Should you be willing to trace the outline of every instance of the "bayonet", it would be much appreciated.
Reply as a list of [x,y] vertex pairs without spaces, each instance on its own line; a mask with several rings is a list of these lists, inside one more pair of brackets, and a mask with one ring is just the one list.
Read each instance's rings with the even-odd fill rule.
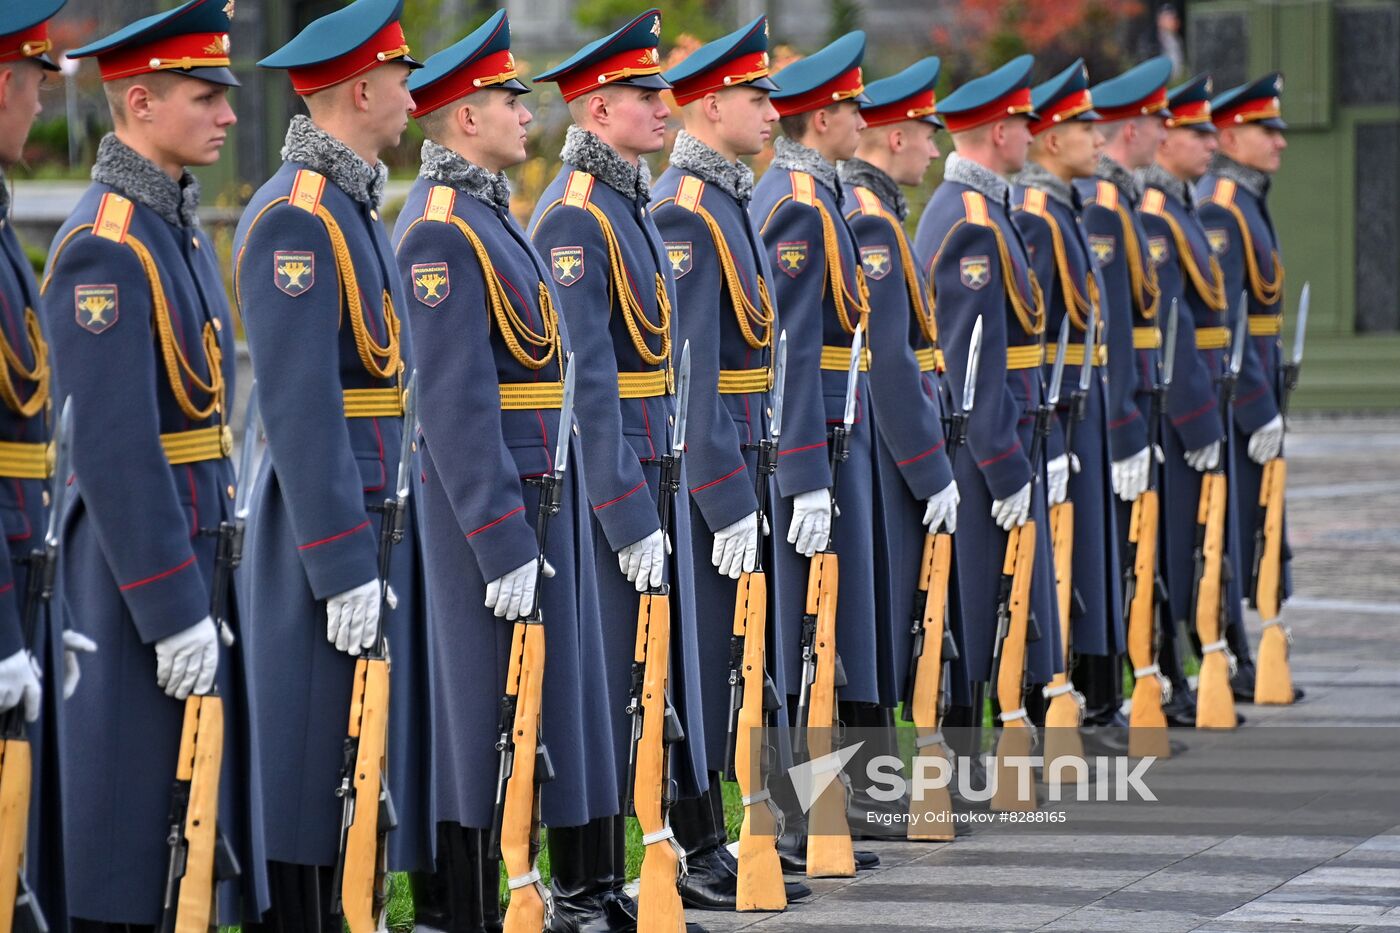
[[982,342],[983,320],[980,314],[975,321],[969,341],[965,376],[962,397],[962,412],[964,416],[970,415],[974,405],[977,379],[980,367],[980,355]]
[[59,544],[59,528],[68,492],[68,474],[71,467],[72,439],[72,401],[71,396],[64,399],[52,442],[55,448],[55,460],[49,513],[44,540],[45,546],[55,552]]
[[1241,370],[1243,356],[1248,330],[1247,297],[1242,292],[1239,302],[1229,361],[1229,371],[1232,376],[1238,376]]
[[676,402],[675,427],[672,437],[672,451],[678,458],[685,450],[685,438],[688,419],[688,409],[690,393],[690,342],[686,340],[682,349],[681,360],[676,385]]
[[857,325],[853,335],[848,370],[848,376],[843,413],[843,423],[848,431],[854,423],[859,374],[864,348],[863,323]]
[[1291,363],[1295,367],[1300,366],[1303,356],[1307,324],[1310,306],[1310,282],[1305,282],[1301,291],[1295,328],[1294,339]]
[[572,430],[576,375],[573,365],[573,354],[569,353],[566,361],[564,381],[553,466],[555,477],[562,477],[567,468],[569,453],[569,440]]
[[1177,299],[1173,297],[1170,307],[1170,313],[1165,325],[1165,342],[1163,350],[1163,361],[1161,371],[1161,381],[1163,388],[1168,388],[1173,382],[1177,340],[1179,329],[1178,306]]
[[[1097,341],[1098,317],[1098,308],[1096,303],[1091,302],[1084,342],[1084,355],[1079,376],[1078,390],[1081,395],[1087,395],[1092,379],[1092,372]],[[1082,409],[1078,416],[1082,418]]]
[[775,444],[781,436],[783,419],[788,338],[784,329],[779,336],[775,358],[773,377],[773,386],[771,403],[770,434]]
[[408,498],[411,486],[412,458],[417,430],[416,407],[416,380],[417,376],[416,368],[410,376],[404,395],[403,432],[396,487],[396,495],[401,507]]
[[1058,404],[1061,389],[1069,339],[1069,321],[1067,315],[1062,321],[1057,341],[1057,354],[1053,365],[1051,378],[1046,395],[1046,404],[1053,409]]
[[245,522],[250,510],[250,492],[254,477],[255,454],[258,443],[258,434],[260,426],[259,407],[256,380],[251,387],[245,415],[245,427],[236,481],[237,485],[234,512],[235,520]]

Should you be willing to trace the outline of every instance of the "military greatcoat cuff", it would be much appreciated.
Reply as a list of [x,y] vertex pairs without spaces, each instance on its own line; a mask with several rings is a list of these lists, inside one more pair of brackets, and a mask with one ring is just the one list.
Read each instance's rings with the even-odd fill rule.
[[298,551],[315,599],[322,600],[343,593],[376,578],[378,573],[377,550],[377,525],[367,516],[361,523],[313,541],[298,543]]
[[522,504],[465,535],[476,559],[483,579],[488,582],[495,580],[537,558],[539,554],[536,535],[527,518],[527,507]]
[[191,553],[187,559],[171,567],[156,571],[143,578],[120,583],[119,588],[143,643],[150,644],[188,628],[209,614],[209,595],[195,556]]

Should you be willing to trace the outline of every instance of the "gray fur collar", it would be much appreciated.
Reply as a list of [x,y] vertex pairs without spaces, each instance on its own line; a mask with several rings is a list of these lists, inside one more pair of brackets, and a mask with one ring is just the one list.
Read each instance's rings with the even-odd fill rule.
[[380,207],[389,171],[382,161],[371,166],[348,146],[319,128],[306,115],[296,115],[291,120],[281,154],[284,161],[301,163],[323,175],[353,199],[374,208]]
[[198,226],[199,183],[186,169],[178,183],[153,163],[122,142],[112,133],[108,133],[100,142],[91,175],[92,181],[110,186],[125,196],[150,208],[172,225],[189,227]]
[[853,157],[840,163],[838,167],[842,181],[848,185],[864,187],[872,191],[902,221],[908,218],[909,208],[906,197],[898,184],[887,173],[865,160]]
[[1271,182],[1269,174],[1246,166],[1218,151],[1213,157],[1210,171],[1220,177],[1231,180],[1257,198],[1262,199],[1268,192]]
[[1169,196],[1189,207],[1192,203],[1190,195],[1189,186],[1183,181],[1170,173],[1157,163],[1153,163],[1137,172],[1137,176],[1139,181],[1144,188],[1151,187],[1160,189]]
[[650,169],[645,159],[641,157],[635,167],[622,158],[620,154],[596,135],[576,125],[568,127],[561,155],[562,160],[593,176],[630,200],[646,202],[650,200]]
[[1066,182],[1056,176],[1043,166],[1035,161],[1028,161],[1016,178],[1017,183],[1026,187],[1032,187],[1043,191],[1069,209],[1077,213],[1079,209],[1079,198],[1071,183]]
[[984,166],[954,152],[947,156],[944,169],[944,179],[966,185],[1002,205],[1009,203],[1010,186],[1003,177]]
[[421,165],[419,177],[453,187],[473,196],[491,206],[508,210],[510,202],[510,186],[504,172],[493,174],[483,168],[472,163],[455,151],[430,140],[425,140],[421,149]]
[[836,166],[823,158],[819,152],[785,136],[779,136],[774,143],[774,156],[772,164],[775,168],[808,173],[839,197],[840,187]]
[[1115,160],[1101,153],[1096,170],[1096,177],[1108,181],[1114,185],[1129,204],[1134,205],[1140,201],[1142,192],[1140,184],[1131,171]]
[[724,191],[737,201],[746,201],[751,198],[754,181],[754,175],[751,169],[741,161],[730,162],[715,150],[682,130],[677,135],[670,158],[670,164],[692,174]]

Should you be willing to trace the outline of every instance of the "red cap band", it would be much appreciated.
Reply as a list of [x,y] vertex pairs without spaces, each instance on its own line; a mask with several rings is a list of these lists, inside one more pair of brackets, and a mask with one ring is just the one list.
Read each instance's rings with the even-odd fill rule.
[[1086,89],[1069,95],[1051,103],[1049,107],[1037,112],[1040,119],[1031,124],[1032,135],[1041,133],[1093,108],[1090,91]]
[[0,62],[35,57],[51,50],[52,44],[48,37],[48,20],[26,30],[0,37]]
[[1211,114],[1211,120],[1218,127],[1233,126],[1268,119],[1277,119],[1281,117],[1281,100],[1277,97],[1272,98],[1245,100],[1237,105]]
[[744,84],[770,75],[769,56],[765,50],[738,57],[679,83],[673,83],[672,93],[677,105],[684,106],[702,97],[708,93]]
[[1111,107],[1095,106],[1103,122],[1111,122],[1135,118],[1148,115],[1162,111],[1167,108],[1167,95],[1166,88],[1162,87],[1147,97],[1131,104],[1119,107]]
[[229,36],[225,33],[191,33],[161,39],[146,44],[121,48],[98,56],[99,71],[104,82],[133,76],[173,69],[187,69],[203,67],[226,67],[230,66],[229,49]]
[[1204,99],[1180,104],[1173,104],[1171,108],[1172,116],[1166,122],[1170,128],[1187,127],[1194,125],[1206,124],[1211,122],[1211,108],[1209,100]]
[[421,117],[478,90],[494,86],[518,77],[513,55],[508,48],[485,56],[453,72],[442,79],[414,93],[415,108],[414,117]]
[[963,132],[1013,115],[1030,113],[1033,109],[1030,88],[1022,88],[1011,92],[983,106],[955,114],[939,113],[949,133]]
[[936,108],[936,95],[931,89],[892,103],[874,107],[862,108],[861,115],[868,127],[875,127],[893,124],[908,120],[918,119],[934,115]]
[[380,65],[408,55],[410,51],[399,21],[391,21],[366,41],[347,54],[308,67],[288,69],[295,93],[303,96],[329,87],[362,74]]
[[608,84],[636,76],[656,75],[661,72],[659,50],[655,47],[628,50],[606,58],[597,63],[577,70],[561,77],[558,82],[564,101],[569,102],[588,92]]
[[864,89],[861,66],[857,66],[804,94],[772,101],[780,116],[787,116],[809,112],[860,95]]

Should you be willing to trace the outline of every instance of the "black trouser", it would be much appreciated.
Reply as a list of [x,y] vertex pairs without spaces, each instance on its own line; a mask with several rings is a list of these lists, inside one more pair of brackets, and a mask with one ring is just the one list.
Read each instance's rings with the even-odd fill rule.
[[325,866],[307,866],[269,860],[267,867],[271,905],[260,922],[243,922],[243,933],[342,933],[342,918],[331,913],[333,868]]
[[707,852],[728,842],[725,823],[721,773],[711,771],[709,789],[701,796],[677,801],[669,811],[670,823],[677,840],[689,856]]
[[499,862],[487,853],[488,832],[441,822],[438,826],[436,867],[433,873],[416,872],[411,877],[416,923],[452,933],[489,933],[501,928],[499,885]]

